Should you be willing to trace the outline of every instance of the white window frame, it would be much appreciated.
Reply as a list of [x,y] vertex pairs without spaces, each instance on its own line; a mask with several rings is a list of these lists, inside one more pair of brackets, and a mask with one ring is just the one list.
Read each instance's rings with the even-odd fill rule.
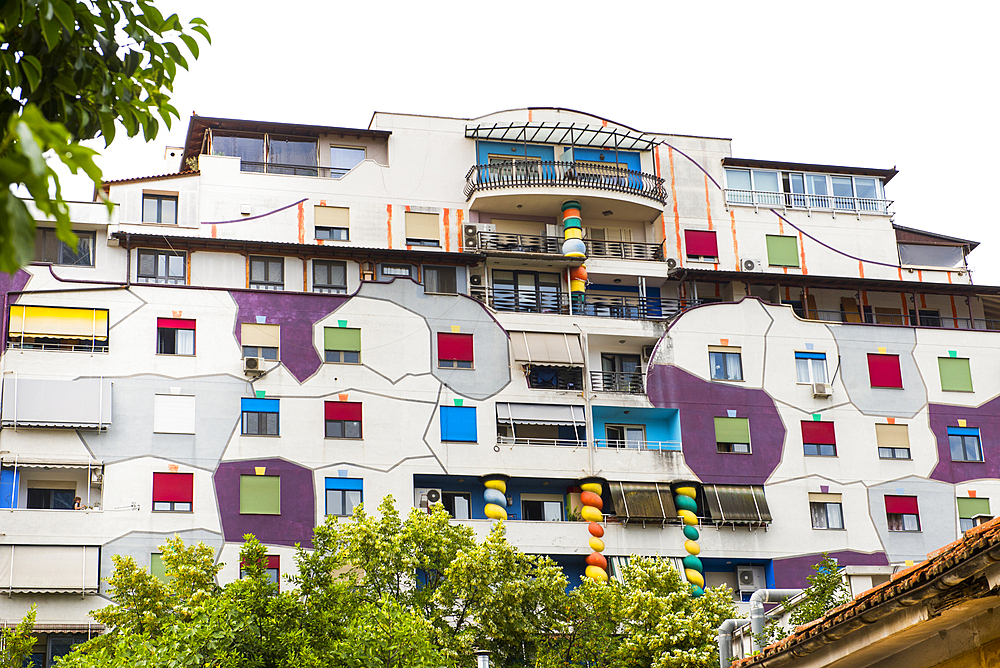
[[806,366],[809,376],[808,380],[801,380],[799,373],[799,358],[795,357],[796,373],[796,384],[809,385],[820,382],[827,383],[831,382],[827,363],[826,352],[822,351],[794,351],[797,353],[824,354],[823,363],[825,378],[821,381],[815,379],[813,372],[813,362],[820,361],[814,358],[805,359],[810,363]]

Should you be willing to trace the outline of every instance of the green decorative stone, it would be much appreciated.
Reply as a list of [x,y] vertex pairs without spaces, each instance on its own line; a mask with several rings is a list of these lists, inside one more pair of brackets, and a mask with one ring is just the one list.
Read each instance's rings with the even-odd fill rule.
[[704,567],[699,557],[693,555],[689,555],[684,557],[682,561],[685,568],[687,568],[698,571],[700,573],[704,573]]
[[681,495],[675,495],[675,504],[677,508],[693,512],[697,512],[697,505],[695,500],[687,496]]
[[698,540],[699,536],[699,531],[693,526],[684,526],[683,533],[686,538],[690,540]]

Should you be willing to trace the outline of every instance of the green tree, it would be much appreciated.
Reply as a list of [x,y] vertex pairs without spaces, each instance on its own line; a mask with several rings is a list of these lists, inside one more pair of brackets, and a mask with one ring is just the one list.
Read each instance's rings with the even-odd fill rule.
[[55,219],[58,237],[66,243],[76,244],[56,171],[45,161],[46,154],[63,163],[74,174],[83,171],[98,187],[102,176],[93,159],[96,152],[78,142],[102,136],[107,146],[115,137],[117,120],[130,138],[141,134],[147,142],[156,137],[161,120],[169,129],[172,119],[180,116],[169,100],[178,68],[188,68],[184,52],[197,59],[200,49],[194,32],[211,41],[205,22],[195,18],[185,27],[175,13],[165,17],[150,0],[6,0],[0,4],[0,269],[11,273],[34,258],[34,214],[12,190],[23,185],[40,214]]
[[32,635],[36,614],[34,604],[19,624],[13,629],[0,628],[0,668],[22,668],[30,657],[36,638]]
[[806,578],[810,585],[805,591],[805,597],[792,609],[789,619],[793,626],[797,626],[819,618],[828,611],[851,600],[850,588],[842,575],[837,561],[824,552],[822,560],[813,566],[814,573]]

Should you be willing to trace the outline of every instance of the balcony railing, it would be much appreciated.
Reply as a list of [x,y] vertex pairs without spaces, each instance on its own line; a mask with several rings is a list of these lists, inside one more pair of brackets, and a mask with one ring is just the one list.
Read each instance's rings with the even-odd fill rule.
[[350,170],[341,168],[318,166],[312,166],[259,162],[241,160],[240,170],[244,172],[264,173],[299,176],[307,176],[338,179],[342,177]]
[[632,194],[651,199],[661,204],[665,204],[666,196],[663,179],[651,174],[622,168],[615,165],[595,163],[530,160],[517,160],[474,165],[466,175],[465,195],[469,200],[475,192],[489,190],[523,187],[546,187],[585,188]]
[[499,436],[497,438],[497,444],[502,445],[518,445],[541,446],[583,447],[587,447],[588,444],[586,440],[570,439],[529,438]]
[[1000,330],[1000,320],[994,319],[978,319],[940,315],[921,314],[877,313],[866,312],[862,321],[862,314],[855,311],[848,312],[837,310],[822,310],[810,309],[805,315],[799,313],[804,319],[840,323],[930,327],[937,328],[994,331]]
[[586,294],[583,304],[572,302],[568,293],[535,291],[496,287],[488,288],[480,287],[472,291],[472,296],[499,312],[518,312],[563,315],[580,315],[635,320],[668,320],[683,310],[699,304],[698,300],[681,300],[670,298],[646,298],[634,296],[614,296],[594,294]]
[[841,211],[849,213],[887,215],[891,213],[889,209],[894,201],[881,199],[849,197],[830,195],[815,195],[790,193],[725,189],[726,204],[771,208],[835,211]]
[[[485,232],[479,232],[478,241],[480,250],[493,251],[554,254],[562,255],[563,238],[537,235]],[[664,261],[663,244],[639,243],[584,239],[588,257],[654,261]]]
[[632,441],[620,440],[594,439],[595,447],[600,448],[622,449],[643,450],[674,451],[681,451],[681,441]]
[[613,372],[591,371],[590,376],[592,391],[601,392],[635,394],[645,394],[642,372]]

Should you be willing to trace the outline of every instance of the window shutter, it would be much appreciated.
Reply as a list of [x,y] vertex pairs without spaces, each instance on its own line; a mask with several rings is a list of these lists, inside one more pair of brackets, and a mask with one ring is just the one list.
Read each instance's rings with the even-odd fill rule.
[[871,387],[894,388],[903,388],[902,383],[899,356],[886,354],[869,353],[867,356],[870,376]]
[[315,226],[324,227],[330,227],[349,228],[349,208],[345,207],[340,207],[318,206],[314,207],[314,221]]
[[433,240],[438,240],[440,236],[439,227],[439,215],[430,213],[405,212],[405,218],[406,238]]
[[328,478],[325,479],[325,489],[330,490],[363,490],[363,479],[357,478]]
[[324,329],[324,344],[325,350],[336,351],[348,351],[361,352],[361,330],[357,328],[336,328],[328,327]]
[[280,325],[242,323],[241,327],[241,342],[243,346],[270,347],[279,347],[280,333]]
[[793,236],[766,235],[766,243],[768,262],[769,266],[776,266],[799,267],[799,259],[797,238]]
[[942,391],[962,391],[969,392],[973,391],[970,364],[970,360],[966,358],[956,358],[944,357],[938,359],[941,387]]
[[886,512],[890,514],[919,514],[918,509],[917,497],[913,496],[901,496],[887,495],[883,498],[885,499]]
[[325,420],[362,421],[362,402],[337,402],[329,401],[325,403]]
[[476,408],[467,406],[460,407],[456,406],[441,406],[440,412],[441,441],[470,442],[478,441],[477,430]]
[[153,502],[180,502],[191,503],[193,499],[193,473],[175,473],[153,472]]
[[440,332],[437,334],[438,348],[438,359],[452,361],[474,361],[473,350],[473,334],[457,334]]
[[240,475],[240,514],[271,514],[276,515],[280,514],[280,476]]
[[959,517],[965,519],[970,519],[980,515],[990,515],[990,507],[988,498],[957,498]]
[[750,443],[749,423],[748,418],[741,418],[715,417],[714,419],[716,438],[716,443]]
[[153,433],[190,434],[195,434],[195,413],[196,403],[195,396],[187,395],[164,395],[156,394],[154,400]]
[[701,256],[718,257],[716,233],[713,231],[691,230],[685,230],[685,238],[686,254],[690,256]]
[[889,448],[909,448],[908,431],[907,425],[876,424],[876,437],[878,447]]
[[241,398],[241,412],[256,412],[279,413],[280,400],[276,399]]
[[196,329],[195,325],[196,321],[191,319],[190,319],[157,318],[157,328],[179,329],[192,330]]
[[835,437],[834,422],[801,421],[801,426],[803,443],[814,444],[823,444],[836,445]]

